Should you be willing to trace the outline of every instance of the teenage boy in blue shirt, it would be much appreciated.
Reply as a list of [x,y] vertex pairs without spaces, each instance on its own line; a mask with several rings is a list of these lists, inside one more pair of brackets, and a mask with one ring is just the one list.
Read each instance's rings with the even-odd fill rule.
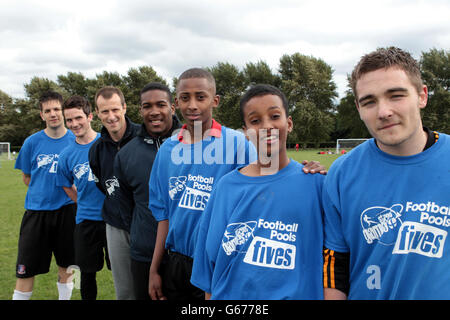
[[69,300],[72,294],[73,284],[67,268],[74,263],[73,231],[74,231],[76,206],[66,194],[62,188],[56,186],[59,154],[75,137],[64,125],[62,110],[63,97],[58,93],[50,91],[42,95],[39,102],[41,119],[46,122],[46,128],[32,135],[26,139],[21,149],[14,167],[23,171],[23,181],[28,188],[25,203],[25,212],[20,230],[16,271],[17,281],[12,300],[27,300],[31,298],[35,275],[48,273],[53,252],[58,268],[58,280],[57,284],[60,300]]
[[[109,261],[107,256],[105,222],[102,217],[102,207],[105,196],[97,187],[94,177],[90,168],[88,156],[90,147],[101,136],[90,127],[93,116],[89,101],[82,96],[73,96],[63,103],[63,111],[67,126],[77,138],[61,152],[60,156],[57,185],[63,188],[73,201],[77,202],[76,224],[74,236],[75,250],[75,262],[81,271],[81,299],[86,300],[95,300],[97,295],[96,272],[103,268],[105,255],[109,266]],[[73,184],[76,188],[75,195],[72,189]]]
[[[161,146],[154,163],[158,170],[152,170],[149,185],[149,207],[158,223],[157,235],[154,254],[150,268],[149,291],[152,299],[172,299],[177,300],[194,299],[203,300],[204,293],[190,283],[194,251],[199,220],[215,185],[221,177],[239,166],[256,160],[256,149],[240,132],[222,126],[212,118],[213,109],[219,105],[220,98],[216,93],[215,79],[210,72],[196,67],[182,73],[178,80],[175,102],[186,122],[178,135],[174,135]],[[168,252],[167,263],[160,269],[166,248]],[[311,163],[312,168],[318,163]]]
[[258,161],[242,167],[227,174],[219,181],[213,192],[200,221],[191,282],[206,292],[206,299],[248,300],[263,299],[269,300],[292,299],[323,299],[322,274],[322,257],[323,235],[321,196],[324,175],[308,175],[303,172],[303,166],[294,160],[288,158],[286,146],[287,134],[292,131],[293,123],[288,111],[286,98],[280,90],[270,85],[255,85],[246,92],[241,99],[240,108],[246,134],[258,148]]
[[400,299],[404,300],[421,299],[450,299],[450,240],[448,236],[450,224],[449,215],[450,175],[450,136],[432,131],[422,125],[421,110],[427,105],[428,91],[422,80],[418,63],[406,52],[398,48],[391,47],[378,49],[362,57],[352,73],[351,83],[358,112],[373,137],[334,162],[325,181],[323,196],[325,237],[324,282],[326,299]]

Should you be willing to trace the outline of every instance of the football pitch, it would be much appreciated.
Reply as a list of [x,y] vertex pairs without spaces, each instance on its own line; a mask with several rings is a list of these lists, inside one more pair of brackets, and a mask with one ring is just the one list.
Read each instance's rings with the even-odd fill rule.
[[[14,169],[14,160],[0,161],[0,300],[10,300],[12,296],[16,281],[15,274],[15,267],[17,255],[17,246],[20,226],[24,210],[23,206],[26,193],[26,186],[23,184],[21,171]],[[58,294],[56,285],[57,279],[57,268],[53,257],[50,272],[36,277],[32,298],[32,300],[58,300]],[[115,295],[111,272],[105,267],[101,271],[97,273],[98,300],[115,300]],[[299,151],[289,150],[289,157],[299,162],[303,160],[312,160],[319,161],[328,169],[332,163],[339,155],[324,155],[318,154],[318,150]],[[81,300],[80,290],[74,288],[72,296],[72,300]]]

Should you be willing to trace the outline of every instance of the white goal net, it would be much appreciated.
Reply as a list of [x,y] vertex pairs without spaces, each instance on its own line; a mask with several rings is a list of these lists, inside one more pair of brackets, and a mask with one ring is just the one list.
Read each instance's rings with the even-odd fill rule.
[[336,146],[336,154],[338,154],[344,150],[347,152],[353,148],[364,142],[370,139],[364,138],[356,138],[354,139],[337,139]]
[[12,158],[10,148],[10,143],[8,142],[0,142],[0,160],[12,160]]

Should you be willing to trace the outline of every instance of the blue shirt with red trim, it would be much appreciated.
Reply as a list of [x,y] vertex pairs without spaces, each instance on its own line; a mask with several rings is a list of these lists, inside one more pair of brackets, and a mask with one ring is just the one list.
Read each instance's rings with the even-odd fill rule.
[[185,125],[178,135],[174,135],[163,143],[155,159],[154,166],[158,170],[152,170],[149,185],[149,208],[157,221],[169,220],[169,229],[166,241],[166,248],[190,257],[193,257],[199,221],[209,199],[211,193],[218,180],[227,173],[240,166],[256,161],[257,153],[255,148],[241,132],[222,126],[213,120],[212,128],[208,130],[203,140],[192,144],[183,143],[183,130],[187,129]]

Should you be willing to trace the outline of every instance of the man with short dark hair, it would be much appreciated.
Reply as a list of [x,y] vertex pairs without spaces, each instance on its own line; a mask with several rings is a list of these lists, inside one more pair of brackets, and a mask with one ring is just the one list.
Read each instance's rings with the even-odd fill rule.
[[115,194],[116,190],[119,186],[113,170],[114,159],[119,150],[127,144],[136,134],[140,126],[132,122],[126,115],[126,104],[120,89],[113,87],[106,87],[99,89],[96,95],[96,112],[103,125],[100,138],[94,142],[89,152],[89,163],[93,173],[98,180],[96,185],[105,195],[105,200],[103,204],[102,213],[103,218],[106,224],[106,232],[108,249],[117,300],[135,300],[134,295],[129,248],[129,233],[126,226],[121,217],[119,209],[121,205]]
[[173,131],[182,126],[176,116],[171,94],[168,87],[160,83],[149,83],[141,91],[140,96],[141,104],[139,109],[143,122],[137,136],[118,152],[115,159],[115,175],[119,182],[120,187],[117,191],[117,196],[125,200],[121,202],[131,204],[121,208],[121,214],[130,232],[130,247],[132,272],[134,281],[135,297],[139,300],[145,300],[150,299],[148,288],[149,271],[152,259],[156,238],[157,222],[148,208],[149,194],[148,182],[155,157],[162,143],[172,135]]
[[18,156],[15,167],[23,172],[23,180],[28,189],[25,201],[25,212],[22,222],[20,231],[16,269],[17,281],[12,300],[29,300],[32,294],[35,276],[49,272],[52,255],[54,253],[58,269],[58,280],[57,284],[60,300],[70,300],[73,286],[67,267],[74,264],[74,256],[73,233],[75,225],[75,218],[76,206],[66,194],[63,189],[56,186],[59,154],[68,144],[74,140],[74,136],[64,125],[62,110],[62,96],[58,93],[49,91],[43,94],[39,102],[41,119],[46,122],[46,128],[28,137],[25,141]]
[[427,104],[427,88],[422,82],[418,63],[406,52],[398,48],[391,47],[379,49],[362,57],[353,72],[351,82],[359,115],[373,137],[333,162],[325,181],[323,196],[325,233],[324,240],[324,294],[326,299],[400,299],[404,300],[425,299],[450,299],[450,273],[450,239],[448,235],[450,223],[447,219],[449,211],[450,177],[450,136],[433,131],[423,126],[420,112]]
[[[67,126],[77,138],[61,152],[60,156],[57,185],[63,188],[72,200],[77,202],[76,225],[74,234],[75,254],[75,264],[81,269],[81,299],[86,300],[95,300],[97,296],[96,272],[103,268],[105,257],[109,267],[106,245],[106,236],[105,225],[101,213],[102,206],[105,196],[96,186],[94,177],[89,166],[88,155],[90,147],[101,135],[91,128],[92,115],[90,103],[86,98],[79,96],[72,96],[63,103],[63,111]],[[74,184],[76,189],[71,188]]]

